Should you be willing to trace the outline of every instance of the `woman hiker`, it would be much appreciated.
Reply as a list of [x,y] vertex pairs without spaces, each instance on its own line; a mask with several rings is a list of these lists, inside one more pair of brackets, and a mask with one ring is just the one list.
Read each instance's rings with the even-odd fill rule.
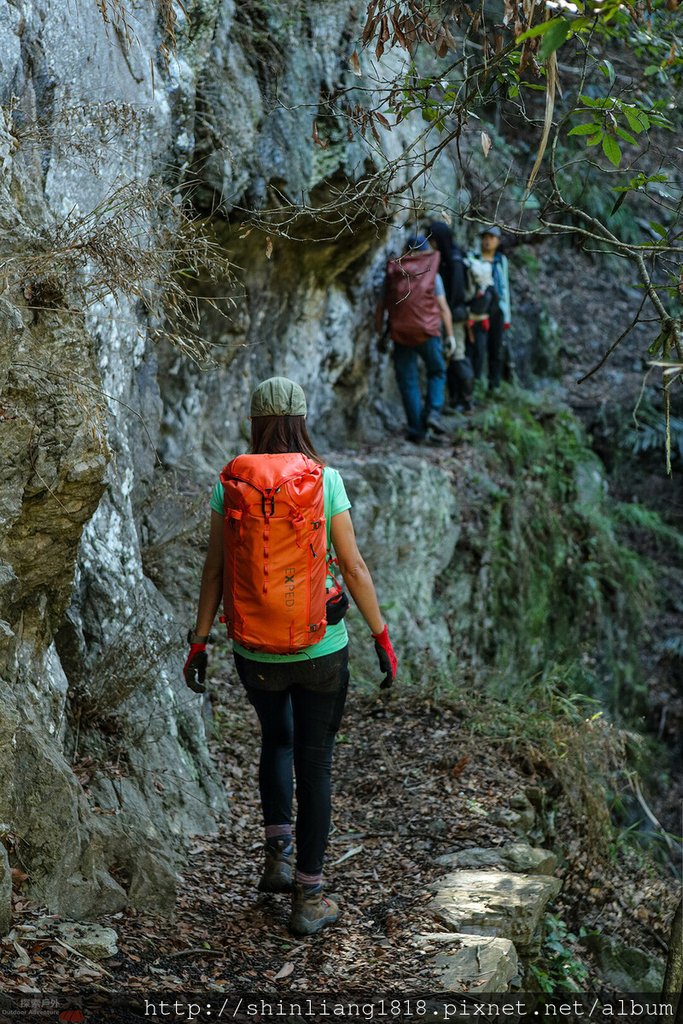
[[[480,234],[480,250],[471,254],[470,261],[472,265],[478,260],[483,262],[491,276],[492,286],[485,292],[490,299],[482,315],[472,317],[470,324],[472,335],[468,346],[475,379],[480,379],[483,375],[485,360],[487,364],[489,392],[495,392],[500,385],[503,369],[504,332],[510,329],[511,315],[508,259],[499,249],[502,238],[501,228],[494,225],[481,228]],[[474,307],[470,305],[471,312]]]
[[[289,927],[295,934],[312,934],[338,919],[338,906],[322,892],[323,862],[331,820],[331,767],[334,742],[342,717],[348,685],[348,634],[342,617],[349,600],[333,585],[326,559],[334,548],[343,580],[372,634],[386,688],[396,679],[397,663],[369,571],[358,549],[343,480],[338,471],[324,464],[313,446],[306,427],[306,398],[299,384],[277,376],[261,383],[251,397],[251,454],[238,457],[223,470],[211,496],[211,523],[208,550],[203,571],[195,630],[188,637],[190,652],[183,671],[187,684],[203,693],[209,635],[222,597],[238,675],[260,723],[262,737],[259,772],[259,785],[265,829],[265,867],[257,887],[263,892],[293,892]],[[296,860],[292,824],[293,773],[297,783]],[[297,608],[307,617],[301,632]],[[310,584],[310,592],[300,603],[298,595]],[[252,575],[256,584],[247,592]]]

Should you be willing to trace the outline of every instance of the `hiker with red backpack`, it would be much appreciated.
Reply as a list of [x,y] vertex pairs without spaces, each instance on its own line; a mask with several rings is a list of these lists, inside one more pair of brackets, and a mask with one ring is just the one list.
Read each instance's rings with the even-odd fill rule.
[[[451,313],[446,300],[444,285],[439,273],[440,254],[430,246],[424,235],[409,237],[404,253],[399,258],[388,261],[383,293],[377,306],[375,324],[378,335],[382,333],[385,311],[388,315],[388,330],[393,343],[393,360],[396,379],[403,403],[408,424],[407,439],[418,444],[447,432],[442,416],[446,392],[446,370],[441,333],[442,320],[446,330],[446,350],[449,357],[456,352]],[[418,359],[424,363],[427,376],[426,402],[422,400]]]
[[[189,634],[190,652],[183,670],[187,685],[203,693],[207,663],[206,645],[221,599],[238,675],[260,721],[262,740],[259,771],[259,785],[265,829],[265,867],[257,887],[264,893],[292,892],[290,930],[299,935],[313,934],[338,919],[338,905],[322,893],[322,866],[331,820],[331,767],[334,742],[342,717],[348,685],[348,635],[343,617],[349,602],[332,573],[331,554],[334,549],[344,583],[371,631],[386,689],[396,678],[397,662],[369,572],[357,546],[344,483],[338,471],[322,463],[306,431],[306,398],[300,385],[279,376],[260,383],[251,398],[251,453],[235,457],[223,470],[211,496],[211,530],[201,586],[195,630]],[[292,825],[293,772],[297,782],[296,861]]]

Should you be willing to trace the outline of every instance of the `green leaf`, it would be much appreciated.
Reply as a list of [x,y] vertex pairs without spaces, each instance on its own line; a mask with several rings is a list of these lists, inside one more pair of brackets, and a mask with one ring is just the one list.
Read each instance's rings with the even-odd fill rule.
[[589,146],[593,146],[597,145],[603,140],[604,133],[601,129],[596,135],[589,139],[588,138],[587,145]]
[[622,129],[618,127],[616,129],[616,134],[625,141],[635,145],[637,142],[635,138],[629,133]]
[[568,136],[588,135],[592,135],[601,130],[600,125],[596,123],[587,123],[585,124],[577,125],[568,132]]
[[653,221],[649,221],[649,225],[652,230],[666,240],[668,237],[668,232],[666,228],[661,224],[657,222]]
[[650,115],[644,115],[648,118],[649,126],[656,126],[664,128],[668,130],[673,130],[673,125],[670,119],[660,114],[652,114]]
[[619,105],[617,101],[610,97],[601,97],[593,98],[584,94],[579,97],[584,106],[601,109],[613,109]]
[[619,166],[621,159],[621,151],[619,146],[613,136],[608,135],[604,135],[602,141],[602,147],[603,151],[607,157],[614,166]]
[[545,60],[565,42],[570,28],[570,22],[564,19],[559,20],[553,19],[551,23],[551,27],[544,35],[538,55],[540,60]]
[[630,189],[626,188],[620,190],[621,192],[613,206],[610,212],[610,217],[614,215],[618,211],[625,199]]
[[646,130],[650,127],[650,120],[647,114],[638,108],[627,106],[623,106],[623,112],[627,120],[632,131],[638,134]]
[[612,64],[609,60],[605,58],[600,66],[600,71],[608,78],[610,85],[614,84],[615,78],[615,72],[614,68]]
[[664,183],[668,182],[668,178],[666,174],[659,174],[647,176],[642,172],[638,172],[640,173],[632,178],[627,186],[613,187],[613,191],[618,192],[625,192],[633,190],[639,190],[651,183]]
[[565,24],[565,19],[559,18],[554,18],[539,24],[527,30],[518,37],[516,42],[520,43],[528,39],[537,37],[546,33],[555,25],[559,23]]

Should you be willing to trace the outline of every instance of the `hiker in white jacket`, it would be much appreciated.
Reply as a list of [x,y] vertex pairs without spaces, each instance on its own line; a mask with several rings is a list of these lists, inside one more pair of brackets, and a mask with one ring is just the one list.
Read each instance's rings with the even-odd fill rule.
[[501,239],[501,230],[498,226],[484,227],[480,234],[480,250],[469,255],[468,260],[471,279],[477,292],[469,303],[468,336],[468,351],[476,379],[482,378],[485,361],[487,366],[489,390],[494,391],[500,385],[502,372],[503,333],[510,328],[511,317],[508,258],[498,251]]

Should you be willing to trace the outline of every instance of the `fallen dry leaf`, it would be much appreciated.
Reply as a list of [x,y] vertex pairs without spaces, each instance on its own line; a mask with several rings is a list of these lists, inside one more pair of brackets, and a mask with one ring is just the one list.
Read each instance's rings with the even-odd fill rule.
[[294,964],[290,962],[286,962],[282,967],[279,972],[275,975],[273,980],[281,980],[287,977],[293,973],[294,969]]

